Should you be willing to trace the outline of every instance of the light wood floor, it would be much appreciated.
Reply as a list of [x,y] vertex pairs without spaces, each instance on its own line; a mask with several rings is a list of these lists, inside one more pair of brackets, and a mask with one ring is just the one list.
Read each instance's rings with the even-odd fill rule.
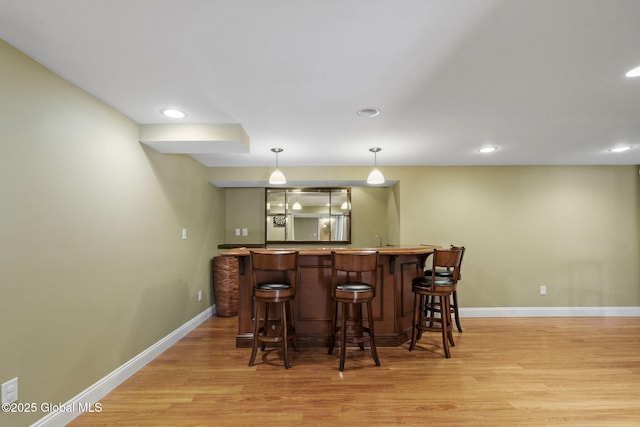
[[338,349],[330,357],[323,348],[304,348],[292,356],[292,368],[285,371],[276,349],[260,354],[255,367],[247,367],[251,349],[235,349],[236,318],[213,317],[101,400],[103,412],[82,414],[70,426],[169,426],[308,425],[435,425],[511,426],[518,425],[551,426],[640,426],[640,318],[543,318],[463,319],[464,333],[455,333],[456,344],[451,359],[443,359],[439,335],[426,332],[414,352],[408,352],[408,344],[392,348],[378,348],[382,366],[375,367],[369,351],[349,350],[344,374],[338,372]]

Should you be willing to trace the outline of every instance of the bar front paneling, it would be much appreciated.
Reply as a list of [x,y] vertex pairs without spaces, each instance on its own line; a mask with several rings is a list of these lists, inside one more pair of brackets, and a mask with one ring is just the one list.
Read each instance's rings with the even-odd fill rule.
[[[413,294],[411,290],[411,280],[422,272],[425,260],[437,246],[424,245],[412,247],[394,247],[372,248],[380,252],[378,268],[378,286],[373,307],[376,335],[376,345],[381,346],[398,346],[410,339],[413,304]],[[330,330],[331,318],[331,248],[321,249],[299,249],[298,288],[295,304],[296,333],[299,345],[305,347],[327,347]],[[251,347],[253,332],[253,313],[249,251],[246,247],[227,250],[219,256],[238,258],[239,275],[238,332],[236,338],[236,347]]]

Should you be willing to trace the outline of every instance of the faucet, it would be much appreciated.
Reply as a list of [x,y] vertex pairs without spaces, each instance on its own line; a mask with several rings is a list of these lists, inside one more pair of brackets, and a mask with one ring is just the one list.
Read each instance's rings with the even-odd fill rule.
[[382,237],[376,234],[374,237],[374,243],[377,240],[379,240],[379,245],[377,246],[382,247]]

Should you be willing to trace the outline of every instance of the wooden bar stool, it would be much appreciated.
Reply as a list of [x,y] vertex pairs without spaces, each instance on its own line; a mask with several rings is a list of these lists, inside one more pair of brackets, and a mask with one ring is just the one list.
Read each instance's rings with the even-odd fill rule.
[[[266,344],[283,343],[284,364],[287,369],[290,367],[288,349],[288,341],[292,341],[296,351],[298,351],[293,310],[293,303],[297,289],[298,251],[250,251],[254,312],[254,329],[252,351],[248,366],[254,366],[258,343],[260,343],[263,352]],[[270,306],[279,306],[280,319],[269,318]]]
[[[452,292],[450,304],[451,314],[455,321],[457,329],[461,334],[463,332],[459,313],[459,306],[457,293],[457,289]],[[428,297],[426,310],[430,310],[434,313],[440,313],[440,307],[436,297],[434,296]],[[454,271],[450,268],[440,268],[435,271],[435,275],[439,277],[451,277]],[[457,246],[451,245],[449,249],[461,249],[462,253],[460,261],[461,266],[465,251],[465,246]],[[424,276],[432,276],[432,270],[428,270],[424,272]],[[460,270],[458,282],[461,278],[461,272]]]
[[[336,341],[340,341],[340,359],[339,370],[344,371],[347,344],[356,344],[364,351],[364,344],[369,342],[373,358],[376,366],[380,366],[375,343],[374,323],[371,303],[376,295],[377,270],[379,254],[377,251],[332,251],[332,291],[331,295],[334,306],[328,354],[332,354]],[[362,304],[366,305],[367,315],[367,326],[365,327],[363,321]],[[341,320],[340,326],[338,326],[339,311]],[[354,319],[347,324],[348,318]]]
[[[430,331],[441,332],[444,352],[446,358],[450,358],[449,345],[455,346],[452,333],[452,324],[450,299],[452,294],[456,289],[457,282],[459,278],[463,249],[434,250],[431,275],[415,277],[412,282],[412,290],[414,294],[414,307],[412,337],[409,351],[413,350],[417,341],[421,338],[423,331]],[[436,312],[427,305],[427,298],[438,298],[439,312],[439,317],[435,316]],[[451,269],[451,275],[445,276],[439,276],[436,272],[442,269]]]

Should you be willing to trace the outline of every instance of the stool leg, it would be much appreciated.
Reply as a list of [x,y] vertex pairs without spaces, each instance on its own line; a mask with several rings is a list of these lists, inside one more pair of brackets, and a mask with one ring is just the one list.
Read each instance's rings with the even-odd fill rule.
[[339,370],[341,373],[344,369],[346,354],[346,314],[347,311],[344,303],[341,303],[342,307],[341,326],[341,338],[340,361]]
[[370,301],[366,303],[367,307],[369,328],[372,355],[375,362],[376,366],[380,366],[380,362],[378,356],[375,342],[374,323],[371,303]]
[[[421,340],[424,331],[424,327],[423,322],[425,322],[427,317],[430,319],[431,313],[432,313],[430,303],[430,296],[421,294],[419,296],[419,314],[416,325],[417,325],[417,335],[416,342]],[[430,320],[429,327],[432,327],[431,320]]]
[[452,348],[455,344],[453,337],[453,324],[451,312],[451,307],[450,296],[445,296],[445,306],[446,304],[445,311],[442,315],[446,315],[447,334],[449,343]]
[[416,342],[418,338],[418,326],[421,318],[422,304],[423,296],[418,294],[414,292],[414,308],[413,312],[412,333],[412,337],[410,346],[408,351],[412,351],[414,349]]
[[290,317],[289,324],[290,324],[290,328],[293,334],[293,336],[292,340],[293,340],[294,349],[297,353],[299,350],[297,340],[295,325],[295,316],[293,308],[293,303],[294,302],[290,301],[286,303],[289,304],[288,311],[288,313]]
[[331,328],[329,339],[329,345],[328,354],[332,354],[333,350],[334,350],[336,334],[337,321],[337,317],[338,303],[335,301],[333,301],[333,308]]
[[290,368],[288,351],[288,327],[287,316],[288,318],[287,309],[287,302],[280,303],[281,307],[281,323],[283,343],[284,359],[285,368],[288,369]]
[[[353,311],[353,316],[350,318],[354,318],[357,319],[358,323],[358,329],[360,336],[364,336],[363,333],[365,331],[362,310],[362,304],[354,304],[352,305]],[[364,343],[360,343],[359,346],[360,350],[364,352],[365,348]]]
[[[425,307],[428,307],[429,319],[429,328],[432,328],[434,322],[436,310],[436,296],[427,296],[426,298],[427,302]],[[427,308],[425,308],[425,315],[427,312]]]
[[259,326],[260,303],[254,300],[254,333],[253,337],[252,350],[249,363],[250,367],[254,365],[255,359],[257,352],[257,346]]
[[[264,336],[268,336],[269,334],[269,313],[271,305],[272,304],[264,302],[264,315],[263,332]],[[264,341],[262,341],[261,344],[261,351],[265,351],[265,345],[266,345]]]
[[460,319],[459,317],[458,306],[457,291],[453,291],[453,313],[455,316],[455,320],[457,328],[460,333],[462,333],[462,329]]
[[444,296],[439,296],[440,306],[440,321],[441,319],[440,325],[442,329],[442,339],[444,352],[446,358],[450,358],[449,341],[447,322],[447,315],[443,312],[446,298],[448,297]]

